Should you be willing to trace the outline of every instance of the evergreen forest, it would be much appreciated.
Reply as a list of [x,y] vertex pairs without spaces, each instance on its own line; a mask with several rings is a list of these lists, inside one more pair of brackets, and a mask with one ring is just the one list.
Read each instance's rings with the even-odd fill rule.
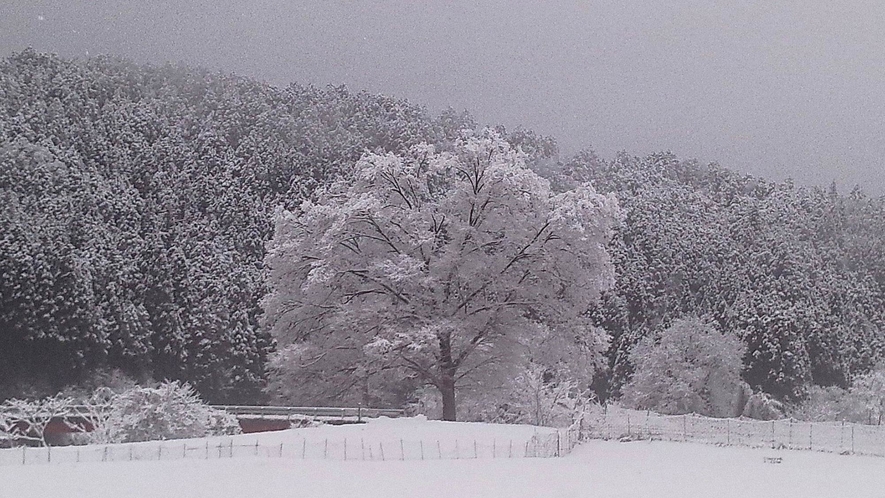
[[[26,50],[0,61],[0,399],[49,395],[106,371],[119,371],[134,379],[188,381],[209,403],[256,404],[276,402],[268,389],[269,359],[277,346],[260,318],[266,289],[266,248],[274,233],[274,212],[299,206],[332,181],[346,179],[363,153],[401,153],[423,142],[446,150],[463,130],[480,128],[470,113],[450,110],[437,114],[403,100],[330,86],[323,88],[293,84],[283,88],[242,77],[178,65],[150,66],[110,57],[70,60]],[[612,159],[599,158],[590,148],[569,157],[559,152],[555,139],[526,130],[496,128],[505,140],[525,153],[527,164],[560,192],[589,181],[599,193],[615,195],[624,214],[608,247],[614,265],[615,283],[585,315],[612,338],[592,385],[599,398],[617,397],[634,372],[629,353],[635,344],[686,316],[700,316],[740,339],[745,348],[742,377],[752,388],[789,403],[804,399],[813,385],[849,387],[852,379],[873,369],[885,356],[885,197],[868,196],[862,188],[808,187],[747,176],[714,164],[705,165],[664,152],[639,158],[622,152]],[[380,397],[395,405],[407,402],[411,393]]]

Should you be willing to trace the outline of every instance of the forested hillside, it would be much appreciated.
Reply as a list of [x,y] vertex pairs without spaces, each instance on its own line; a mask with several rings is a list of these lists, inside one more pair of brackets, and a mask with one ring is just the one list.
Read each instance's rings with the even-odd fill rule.
[[[476,128],[471,116],[448,111],[437,117],[404,101],[331,87],[323,89],[295,85],[281,89],[243,78],[176,66],[152,67],[104,57],[75,62],[26,50],[0,63],[0,397],[49,393],[101,369],[117,368],[136,378],[188,380],[212,402],[256,402],[261,399],[267,356],[275,345],[258,323],[265,288],[263,263],[275,208],[297,206],[320,185],[348,172],[364,152],[399,152],[422,142],[446,146],[465,128]],[[859,189],[843,195],[834,189],[804,188],[745,177],[716,166],[705,167],[664,154],[637,159],[623,154],[608,162],[588,152],[556,162],[554,141],[523,131],[504,136],[529,154],[529,164],[560,188],[590,180],[601,193],[615,192],[626,215],[611,245],[617,283],[589,313],[612,337],[608,371],[599,376],[615,394],[631,373],[627,352],[639,339],[685,315],[707,315],[722,330],[737,333],[748,347],[743,376],[750,385],[786,399],[800,399],[810,384],[843,385],[882,359],[885,347],[885,199],[868,198]]]
[[632,371],[627,361],[628,350],[640,338],[686,315],[707,316],[724,332],[737,334],[747,346],[742,377],[753,387],[787,400],[801,399],[811,384],[847,386],[853,375],[865,372],[883,358],[885,339],[885,199],[868,198],[858,188],[843,196],[834,189],[797,187],[789,183],[775,183],[740,175],[714,165],[702,166],[664,154],[639,159],[622,154],[610,162],[601,161],[591,153],[583,153],[563,165],[560,182],[591,180],[601,192],[615,192],[628,215],[611,245],[617,273],[616,287],[593,312],[595,320],[614,337],[609,356],[615,392]]
[[272,229],[271,214],[276,205],[297,205],[316,185],[351,167],[365,150],[395,151],[415,143],[443,141],[462,127],[474,127],[468,116],[447,113],[436,119],[403,101],[332,88],[322,89],[294,85],[281,89],[246,79],[177,66],[149,67],[107,58],[71,61],[28,51],[0,61],[0,398],[25,392],[50,392],[98,368],[118,368],[137,378],[189,380],[212,402],[253,402],[261,392],[266,355],[272,346],[268,334],[258,329],[259,300],[263,294],[262,259]]

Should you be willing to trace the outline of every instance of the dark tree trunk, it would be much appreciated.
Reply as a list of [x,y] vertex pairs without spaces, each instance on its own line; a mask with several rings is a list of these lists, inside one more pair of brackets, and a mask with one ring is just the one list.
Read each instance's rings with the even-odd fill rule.
[[450,375],[444,374],[441,379],[439,388],[442,395],[442,400],[443,408],[442,419],[446,421],[456,421],[456,409],[455,384],[454,375]]
[[444,334],[439,337],[440,350],[439,365],[439,378],[438,387],[442,395],[443,409],[443,420],[448,421],[456,421],[455,375],[457,368],[452,355],[451,340],[449,334]]

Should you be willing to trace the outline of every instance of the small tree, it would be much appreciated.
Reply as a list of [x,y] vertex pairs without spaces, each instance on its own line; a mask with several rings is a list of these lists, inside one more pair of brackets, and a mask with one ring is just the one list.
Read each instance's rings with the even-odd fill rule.
[[735,337],[721,334],[710,323],[698,318],[686,318],[677,320],[657,337],[649,336],[640,341],[631,352],[630,356],[635,372],[630,382],[624,387],[623,398],[626,404],[638,409],[646,409],[668,414],[697,413],[712,416],[734,416],[740,413],[740,399],[746,388],[740,377],[744,345]]
[[355,344],[368,355],[408,368],[439,390],[442,398],[444,420],[456,419],[456,385],[494,362],[500,339],[542,321],[555,330],[571,330],[567,325],[585,312],[600,292],[613,284],[612,266],[605,248],[620,213],[615,197],[598,195],[589,184],[555,195],[548,182],[526,167],[523,155],[493,132],[461,139],[451,152],[439,153],[429,146],[414,147],[404,156],[367,154],[357,163],[352,177],[317,193],[317,202],[305,202],[299,210],[277,212],[275,233],[266,258],[269,293],[263,302],[264,322],[283,349],[302,342],[319,342],[326,350],[337,344]]

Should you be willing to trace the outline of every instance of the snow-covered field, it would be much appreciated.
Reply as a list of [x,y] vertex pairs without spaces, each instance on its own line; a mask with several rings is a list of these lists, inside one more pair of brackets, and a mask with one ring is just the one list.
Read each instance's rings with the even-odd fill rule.
[[[687,443],[590,441],[576,448],[572,454],[561,458],[513,458],[491,457],[433,460],[410,459],[402,461],[395,458],[384,461],[306,459],[239,456],[235,458],[38,464],[0,466],[0,497],[22,498],[52,496],[101,498],[196,497],[216,498],[329,497],[391,498],[400,497],[444,498],[467,497],[701,497],[885,497],[885,459],[811,452],[724,447]],[[377,420],[366,425],[296,429],[277,433],[237,436],[237,444],[292,445],[348,439],[370,446],[380,443],[395,446],[396,441],[440,441],[443,446],[459,440],[471,458],[470,441],[509,441],[523,445],[537,430],[531,427],[435,422],[415,419]],[[765,463],[766,457],[782,457],[782,464]],[[172,449],[177,442],[167,442]]]

